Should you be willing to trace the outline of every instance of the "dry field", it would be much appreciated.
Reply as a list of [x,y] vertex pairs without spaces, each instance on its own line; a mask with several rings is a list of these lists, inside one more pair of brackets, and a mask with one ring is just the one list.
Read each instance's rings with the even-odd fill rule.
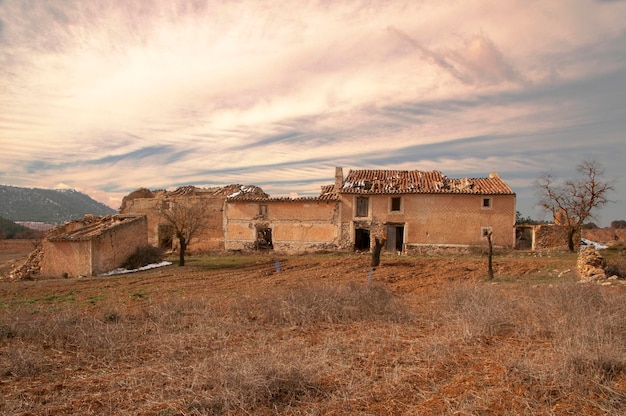
[[[0,414],[23,415],[376,415],[617,415],[626,414],[626,286],[574,283],[575,255],[567,254],[537,257],[524,252],[495,256],[495,281],[486,281],[486,259],[478,254],[459,257],[385,257],[368,284],[369,256],[356,254],[342,255],[333,254],[279,257],[280,272],[272,257],[247,255],[191,257],[186,267],[170,266],[143,272],[109,277],[11,282],[0,282]],[[8,263],[10,256],[3,254],[1,260]]]

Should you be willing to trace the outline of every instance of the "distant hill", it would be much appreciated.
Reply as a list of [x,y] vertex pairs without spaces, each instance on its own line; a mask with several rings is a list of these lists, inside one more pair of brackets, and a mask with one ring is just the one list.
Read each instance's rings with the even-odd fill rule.
[[0,239],[27,238],[40,238],[44,234],[43,231],[39,231],[32,229],[26,227],[4,218],[0,216]]
[[87,195],[75,190],[60,190],[33,188],[28,188],[0,185],[0,216],[11,221],[25,221],[42,222],[50,224],[57,224],[64,223],[73,219],[82,217],[86,214],[101,215],[108,215],[117,212],[103,203],[96,201]]

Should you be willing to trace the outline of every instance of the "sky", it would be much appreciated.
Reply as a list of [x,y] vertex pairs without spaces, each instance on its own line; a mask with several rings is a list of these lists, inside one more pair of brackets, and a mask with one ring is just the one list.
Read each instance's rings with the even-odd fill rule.
[[334,168],[363,169],[437,170],[452,178],[483,177],[497,171],[517,195],[517,209],[527,218],[551,220],[538,206],[534,182],[548,172],[562,179],[576,178],[576,166],[584,160],[597,160],[615,189],[594,222],[602,227],[626,218],[626,0],[473,0],[341,1],[189,0],[0,0],[0,184],[44,188],[75,188],[116,209],[127,194],[140,187],[171,190],[184,185],[207,187],[236,183],[260,186],[272,196],[317,196],[322,185],[334,183]]

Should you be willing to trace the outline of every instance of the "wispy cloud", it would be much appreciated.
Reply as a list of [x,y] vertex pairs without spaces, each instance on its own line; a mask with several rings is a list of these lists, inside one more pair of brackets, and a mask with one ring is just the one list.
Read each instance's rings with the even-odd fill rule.
[[[510,0],[489,4],[476,0],[464,2],[408,1],[375,2],[356,0],[332,3],[304,0],[292,8],[270,0],[229,2],[156,0],[137,2],[62,0],[0,0],[0,182],[21,186],[52,187],[61,182],[86,191],[115,207],[123,195],[140,186],[167,188],[188,184],[209,185],[239,182],[259,185],[274,195],[313,194],[332,180],[334,166],[361,168],[437,169],[449,175],[478,176],[495,170],[519,189],[518,202],[523,213],[535,212],[530,183],[548,166],[568,175],[579,160],[593,156],[606,165],[608,174],[617,179],[615,199],[626,199],[626,179],[619,150],[626,130],[626,40],[626,2],[582,0],[575,4]],[[624,210],[618,203],[608,210],[608,222]]]

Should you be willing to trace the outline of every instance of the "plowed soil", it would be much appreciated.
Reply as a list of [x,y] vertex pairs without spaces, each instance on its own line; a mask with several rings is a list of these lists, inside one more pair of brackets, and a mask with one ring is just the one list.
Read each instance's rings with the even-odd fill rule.
[[[55,414],[111,414],[180,415],[229,414],[582,414],[619,414],[626,406],[605,404],[626,399],[626,361],[619,360],[609,387],[583,395],[560,387],[546,388],[547,380],[529,378],[525,363],[536,349],[544,349],[551,338],[533,340],[504,329],[484,334],[462,334],[454,338],[439,315],[447,314],[452,290],[479,286],[511,298],[574,279],[575,254],[541,255],[526,252],[499,254],[494,259],[495,280],[487,280],[487,258],[483,255],[420,257],[383,255],[380,267],[373,272],[371,284],[389,291],[417,317],[405,322],[397,317],[343,322],[331,318],[310,324],[296,323],[276,324],[263,318],[270,307],[251,307],[274,297],[288,303],[290,291],[317,286],[368,285],[370,256],[366,254],[323,254],[273,257],[269,255],[191,256],[184,268],[173,265],[132,274],[74,279],[46,279],[0,283],[0,414],[42,415]],[[3,272],[31,250],[30,242],[11,243],[0,243],[0,265]],[[246,309],[244,325],[216,316],[225,308]],[[35,327],[43,315],[57,328],[53,331]],[[100,328],[92,334],[76,334],[89,328]],[[624,294],[623,285],[608,289]],[[510,356],[521,357],[512,364]],[[269,376],[276,373],[292,377]]]

